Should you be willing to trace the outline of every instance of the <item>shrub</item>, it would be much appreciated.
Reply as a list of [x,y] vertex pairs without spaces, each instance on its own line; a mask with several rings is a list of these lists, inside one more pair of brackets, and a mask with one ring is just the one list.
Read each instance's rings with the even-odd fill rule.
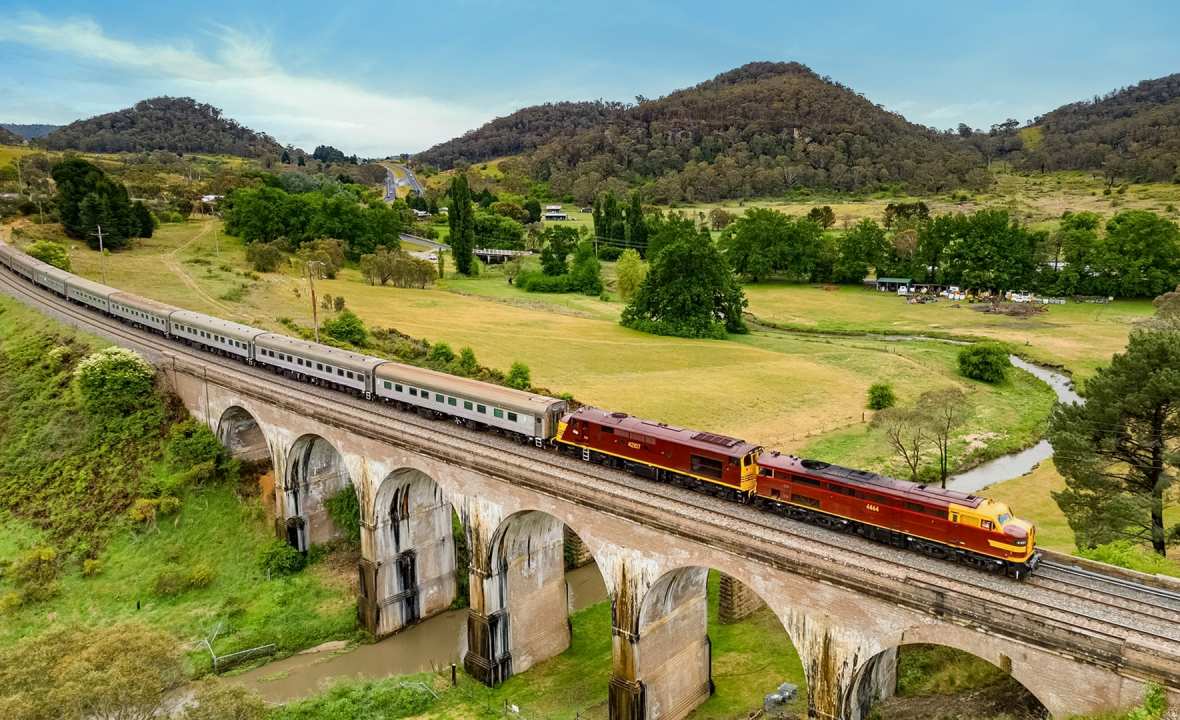
[[247,247],[246,257],[256,272],[274,272],[282,261],[282,254],[277,245],[270,243],[252,243]]
[[432,346],[427,358],[432,363],[446,365],[454,361],[455,355],[450,346],[444,342],[439,342]]
[[893,406],[896,402],[896,398],[893,390],[890,384],[886,383],[875,383],[868,388],[868,407],[873,410],[882,410]]
[[521,362],[514,362],[511,367],[505,381],[508,386],[514,388],[521,390],[527,390],[531,385],[531,375],[529,367],[525,364]]
[[26,247],[25,251],[28,255],[60,269],[68,271],[71,269],[69,257],[65,246],[51,241],[44,240],[35,242]]
[[180,716],[180,720],[264,720],[268,715],[267,706],[257,694],[243,687],[213,678],[206,678],[197,687],[190,702]]
[[153,579],[151,589],[153,594],[159,597],[171,597],[195,589],[207,587],[212,583],[215,577],[215,571],[209,563],[201,562],[188,569],[179,563],[169,563],[162,567]]
[[555,275],[547,275],[543,273],[534,271],[520,272],[515,281],[516,285],[527,292],[552,293],[565,293],[571,291],[570,278],[569,274]]
[[324,323],[323,330],[329,336],[341,342],[346,342],[362,348],[367,342],[367,331],[362,320],[351,310],[344,310],[334,318]]
[[85,559],[82,564],[82,574],[86,577],[94,577],[101,572],[102,564],[100,560],[94,559]]
[[59,567],[58,554],[54,548],[46,546],[38,546],[27,551],[14,560],[6,570],[5,575],[19,590],[36,592],[37,588],[52,584],[56,579]]
[[128,349],[111,347],[93,353],[82,360],[75,370],[75,380],[84,405],[91,413],[99,415],[122,415],[133,412],[155,402],[154,387],[154,368],[138,354]]
[[204,463],[218,464],[224,458],[224,450],[214,434],[206,425],[190,418],[172,425],[165,444],[164,455],[169,465],[178,470],[185,470]]
[[325,501],[325,506],[336,528],[341,531],[348,542],[359,547],[360,539],[360,505],[356,490],[349,483]]
[[599,259],[603,261],[614,261],[619,259],[623,252],[622,248],[615,246],[604,246],[599,250],[598,255]]
[[479,367],[473,350],[469,347],[464,347],[461,350],[458,358],[454,366],[455,373],[461,375],[470,377],[478,373]]
[[274,539],[260,550],[258,560],[260,568],[270,576],[282,576],[294,574],[302,570],[305,565],[305,556],[283,540]]
[[143,524],[150,524],[155,522],[158,512],[159,500],[150,498],[137,498],[128,511],[128,516],[132,521]]
[[1164,557],[1128,540],[1119,540],[1092,548],[1080,549],[1078,555],[1085,558],[1149,574],[1175,574],[1175,566]]
[[964,348],[959,352],[958,361],[960,373],[966,377],[988,383],[999,383],[1003,381],[1006,375],[1007,369],[1010,365],[1006,348],[998,343],[978,343]]

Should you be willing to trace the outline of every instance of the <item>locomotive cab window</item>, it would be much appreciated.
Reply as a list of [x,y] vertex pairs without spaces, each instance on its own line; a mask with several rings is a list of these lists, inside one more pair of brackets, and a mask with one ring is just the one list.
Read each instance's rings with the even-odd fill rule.
[[986,530],[994,530],[994,525],[991,520],[981,519],[980,522],[980,527]]

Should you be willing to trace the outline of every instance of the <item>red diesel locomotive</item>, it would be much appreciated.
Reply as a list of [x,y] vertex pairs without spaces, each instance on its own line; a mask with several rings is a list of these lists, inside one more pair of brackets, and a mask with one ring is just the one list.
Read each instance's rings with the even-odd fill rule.
[[772,452],[742,440],[711,433],[688,430],[586,406],[563,417],[554,440],[559,448],[579,453],[583,460],[615,467],[659,481],[672,482],[715,495],[752,504],[790,517],[838,530],[854,532],[871,539],[945,559],[957,560],[991,571],[1003,571],[1019,580],[1035,568],[1040,556],[1035,552],[1035,528],[1028,522],[1015,518],[1006,504],[974,495],[903,481],[868,472]]

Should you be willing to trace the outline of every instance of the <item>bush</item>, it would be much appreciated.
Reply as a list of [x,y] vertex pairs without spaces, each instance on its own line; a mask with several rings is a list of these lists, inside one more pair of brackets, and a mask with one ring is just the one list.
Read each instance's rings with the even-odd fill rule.
[[248,246],[246,252],[246,258],[252,265],[255,272],[271,272],[276,271],[282,261],[282,254],[275,243],[253,243]]
[[505,381],[508,386],[520,390],[527,390],[531,385],[531,376],[529,368],[526,364],[519,362],[514,362],[511,367]]
[[523,271],[516,277],[515,284],[522,289],[528,292],[551,293],[566,293],[571,291],[570,276],[566,274],[558,275],[547,275],[541,272],[531,271]]
[[476,375],[479,370],[478,362],[473,350],[469,347],[463,347],[457,360],[454,365],[454,370],[455,374],[470,377]]
[[873,410],[882,410],[895,406],[896,398],[891,385],[887,383],[875,383],[868,388],[868,407]]
[[180,720],[264,720],[268,714],[267,706],[257,694],[243,687],[213,678],[207,678],[202,681],[193,694],[191,701],[180,716]]
[[44,240],[35,242],[26,247],[25,251],[28,255],[55,267],[67,271],[71,269],[69,257],[65,246],[51,241]]
[[599,259],[603,261],[617,261],[623,252],[622,248],[615,246],[604,246],[599,250],[598,255]]
[[220,464],[224,457],[224,449],[210,429],[204,424],[190,418],[173,425],[169,432],[164,449],[165,458],[170,466],[178,470],[185,470],[204,463]]
[[428,356],[428,361],[437,364],[446,365],[454,361],[455,355],[450,346],[444,342],[439,342],[432,346]]
[[1175,565],[1164,557],[1144,547],[1127,540],[1119,540],[1092,548],[1080,549],[1078,555],[1085,558],[1149,574],[1175,574]]
[[342,488],[324,502],[327,511],[337,529],[341,531],[348,542],[355,546],[360,546],[360,505],[356,490],[350,483]]
[[993,384],[1002,382],[1006,376],[1007,369],[1010,365],[1006,348],[998,343],[985,342],[972,345],[964,348],[959,352],[958,361],[960,373],[965,377]]
[[151,589],[152,593],[158,597],[171,597],[192,590],[209,586],[215,578],[215,572],[211,565],[202,561],[190,568],[185,567],[177,563],[168,563],[159,570],[153,580]]
[[154,368],[138,354],[128,349],[111,347],[96,352],[83,359],[75,370],[75,380],[84,405],[91,413],[99,415],[122,415],[133,412],[155,402],[154,385]]
[[363,347],[367,342],[367,331],[362,320],[351,310],[345,310],[334,318],[324,323],[323,330],[329,336],[339,341],[350,343],[358,347]]
[[274,539],[260,550],[258,560],[260,568],[269,576],[284,576],[294,574],[302,570],[306,563],[304,555],[283,540]]
[[102,564],[100,560],[94,559],[85,559],[82,564],[82,573],[84,577],[93,577],[99,574],[102,568]]

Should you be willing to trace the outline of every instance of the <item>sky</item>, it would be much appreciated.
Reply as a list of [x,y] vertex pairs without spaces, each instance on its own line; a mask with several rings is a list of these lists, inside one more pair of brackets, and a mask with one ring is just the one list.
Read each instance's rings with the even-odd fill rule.
[[61,124],[130,106],[140,99],[162,95],[189,96],[217,106],[240,123],[309,150],[322,143],[371,158],[422,150],[527,105],[559,100],[654,98],[754,60],[798,61],[917,123],[946,129],[962,122],[982,129],[1012,116],[1023,122],[1063,104],[1180,70],[1180,2],[936,2],[729,2],[562,1],[303,2],[262,3],[239,0],[104,2],[0,0],[0,122]]

